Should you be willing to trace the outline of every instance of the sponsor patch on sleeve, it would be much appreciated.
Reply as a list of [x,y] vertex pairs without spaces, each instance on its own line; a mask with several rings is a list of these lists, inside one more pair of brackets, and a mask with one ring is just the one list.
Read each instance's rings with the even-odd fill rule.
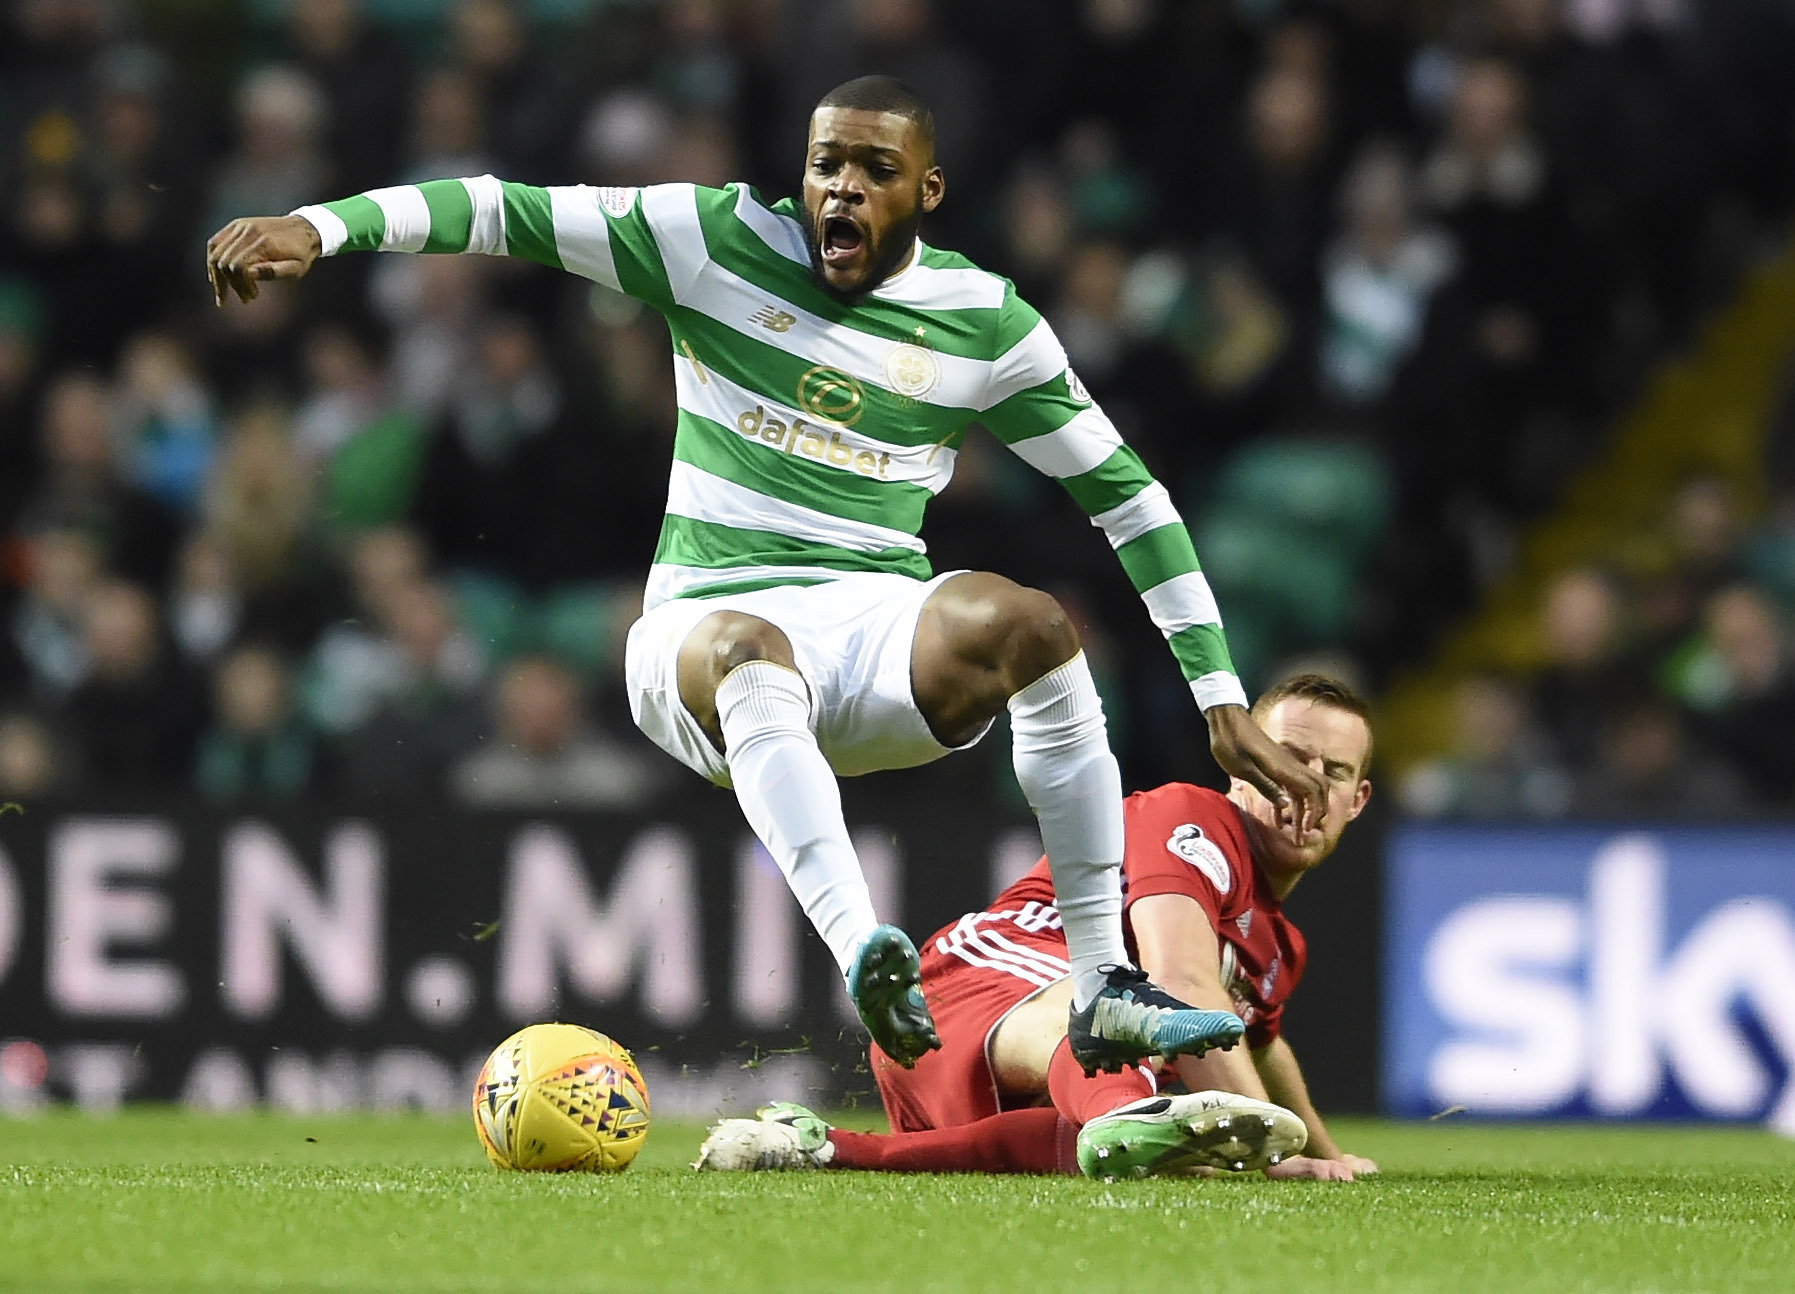
[[1193,866],[1207,878],[1220,894],[1228,894],[1232,884],[1232,869],[1223,851],[1206,836],[1200,826],[1188,823],[1177,826],[1166,842],[1167,850]]
[[1087,405],[1093,403],[1090,394],[1074,370],[1068,367],[1065,374],[1069,395],[1078,403]]
[[597,191],[598,202],[602,209],[613,217],[622,217],[628,214],[634,205],[638,189],[634,187],[600,187]]

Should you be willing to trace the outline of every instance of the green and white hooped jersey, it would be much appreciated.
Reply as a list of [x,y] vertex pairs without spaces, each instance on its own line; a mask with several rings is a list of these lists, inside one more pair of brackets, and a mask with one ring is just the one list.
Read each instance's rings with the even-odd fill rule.
[[911,263],[854,305],[838,301],[814,283],[802,210],[789,200],[768,206],[748,186],[535,187],[484,176],[392,187],[297,211],[318,229],[326,255],[342,251],[469,252],[517,256],[567,270],[640,300],[665,315],[671,331],[679,413],[666,514],[648,583],[647,603],[827,580],[847,571],[885,571],[927,578],[931,572],[919,534],[927,504],[951,479],[959,446],[973,423],[983,424],[1032,467],[1058,480],[1103,531],[1172,650],[1201,707],[1247,700],[1231,665],[1216,604],[1176,507],[1080,384],[1051,328],[1006,280],[919,241]]

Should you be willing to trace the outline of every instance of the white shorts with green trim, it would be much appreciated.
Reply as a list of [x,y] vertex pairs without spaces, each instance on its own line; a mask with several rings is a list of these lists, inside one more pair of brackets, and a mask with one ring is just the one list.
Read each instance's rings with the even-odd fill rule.
[[679,698],[678,651],[699,623],[711,614],[727,610],[755,616],[777,626],[790,641],[797,666],[811,693],[810,725],[830,766],[841,777],[921,765],[951,752],[935,738],[914,700],[911,683],[911,650],[922,605],[941,584],[961,572],[943,573],[926,582],[895,573],[848,573],[818,584],[777,586],[745,593],[666,600],[647,612],[629,629],[624,672],[632,715],[639,728],[664,751],[721,787],[731,786],[727,763]]

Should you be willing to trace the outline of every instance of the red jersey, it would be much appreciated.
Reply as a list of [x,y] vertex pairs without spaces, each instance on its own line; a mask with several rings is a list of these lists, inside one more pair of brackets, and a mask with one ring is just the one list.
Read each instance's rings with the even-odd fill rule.
[[[893,1130],[910,1131],[961,1126],[1000,1112],[1004,1098],[988,1062],[991,1036],[1010,1010],[1069,975],[1067,950],[1047,863],[1043,860],[984,909],[961,917],[920,945],[923,984],[943,1045],[920,1059],[912,1070],[899,1066],[872,1046],[873,1071]],[[1282,1006],[1302,975],[1307,949],[1252,859],[1241,816],[1226,796],[1191,785],[1170,784],[1125,800],[1124,929],[1131,956],[1137,953],[1128,908],[1150,894],[1182,894],[1201,904],[1219,938],[1221,980],[1231,994],[1233,1009],[1246,1021],[1248,1045],[1262,1047],[1280,1034]]]
[[[1285,914],[1261,870],[1253,861],[1239,809],[1221,793],[1192,785],[1173,783],[1125,799],[1124,931],[1131,957],[1137,953],[1129,912],[1134,902],[1151,894],[1180,894],[1195,900],[1205,911],[1221,945],[1221,979],[1247,1028],[1247,1045],[1261,1048],[1280,1034],[1283,1005],[1300,980],[1306,963],[1306,942]],[[1039,911],[1054,904],[1050,870],[1045,858],[989,905],[986,912]]]

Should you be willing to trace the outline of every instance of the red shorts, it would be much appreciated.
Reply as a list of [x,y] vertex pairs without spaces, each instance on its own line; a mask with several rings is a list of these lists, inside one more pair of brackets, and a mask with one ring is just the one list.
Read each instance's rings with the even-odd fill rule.
[[920,949],[923,990],[943,1045],[923,1057],[912,1070],[900,1067],[875,1045],[870,1048],[872,1068],[893,1131],[906,1132],[963,1125],[998,1113],[1002,1108],[988,1053],[990,1038],[1008,1012],[1071,973],[1059,915],[1051,905],[1029,902],[1014,910],[968,914],[936,934]]

